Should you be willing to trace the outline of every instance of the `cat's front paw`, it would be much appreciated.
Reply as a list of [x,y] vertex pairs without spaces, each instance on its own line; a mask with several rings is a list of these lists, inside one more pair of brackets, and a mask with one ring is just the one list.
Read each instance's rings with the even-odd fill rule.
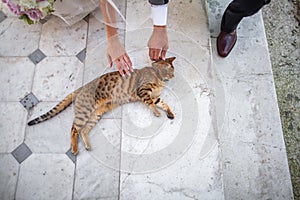
[[174,119],[175,117],[173,113],[171,112],[169,112],[168,111],[167,116],[169,119]]

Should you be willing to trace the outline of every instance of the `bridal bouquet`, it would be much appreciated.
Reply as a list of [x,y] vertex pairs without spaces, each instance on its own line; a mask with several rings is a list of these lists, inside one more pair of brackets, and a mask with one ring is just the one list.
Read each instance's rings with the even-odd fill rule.
[[6,4],[10,11],[21,19],[23,19],[26,23],[31,24],[32,24],[42,19],[53,12],[53,5],[55,1],[56,0],[2,0],[3,3]]

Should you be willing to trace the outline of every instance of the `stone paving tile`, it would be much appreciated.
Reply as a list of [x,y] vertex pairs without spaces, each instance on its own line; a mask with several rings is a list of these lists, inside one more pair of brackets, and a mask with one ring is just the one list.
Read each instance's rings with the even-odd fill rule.
[[[278,106],[274,99],[276,99],[273,79],[270,74],[262,76],[250,76],[233,79],[224,80],[226,98],[222,101],[225,107],[224,126],[219,135],[220,143],[222,150],[222,161],[225,192],[228,191],[225,198],[232,198],[238,196],[246,199],[250,197],[256,198],[272,199],[276,198],[283,199],[288,199],[292,195],[285,148],[280,122],[279,115],[273,114],[278,112]],[[241,173],[244,178],[240,178]]]
[[73,153],[72,155],[71,149],[71,147],[66,153],[66,154],[75,165],[76,161],[76,157]]
[[16,199],[38,199],[36,200],[45,199],[72,199],[72,194],[74,174],[75,165],[72,162],[65,154],[33,154],[21,164],[20,168],[18,184],[17,183]]
[[35,64],[37,64],[45,58],[47,56],[39,49],[36,50],[28,56],[31,61]]
[[11,152],[23,142],[24,138],[25,129],[27,116],[27,112],[25,108],[23,108],[21,104],[18,102],[0,102],[0,108],[2,115],[1,113],[0,120],[0,134],[1,138],[0,145],[0,153],[9,153]]
[[[73,108],[71,104],[71,106],[53,118],[46,121],[42,123],[26,127],[26,137],[25,139],[26,143],[34,153],[63,153],[67,152],[70,147],[70,133],[74,116]],[[41,102],[33,109],[29,118],[31,120],[47,112],[59,102]]]
[[[166,199],[224,199],[221,176],[220,175],[220,167],[218,163],[218,149],[216,145],[211,149],[209,156],[205,157],[201,157],[199,151],[201,151],[202,141],[198,139],[182,157],[167,167],[151,173],[136,174],[126,173],[121,173],[120,199],[157,199],[161,200]],[[212,161],[212,157],[217,160]]]
[[[120,153],[121,119],[101,119],[90,132],[88,136],[91,146],[92,150],[88,152],[96,161],[110,168],[117,170],[119,169]],[[79,141],[79,151],[86,151],[83,145],[83,141]]]
[[[255,76],[241,77],[234,80],[230,79],[224,79],[225,91],[231,91],[231,93],[227,93],[226,97],[223,101],[226,110],[225,111],[226,114],[225,121],[232,121],[232,123],[227,123],[227,126],[223,128],[222,138],[226,141],[232,141],[236,140],[243,143],[269,146],[274,148],[285,149],[285,146],[283,142],[283,136],[281,133],[281,123],[273,123],[280,121],[279,115],[274,115],[274,111],[278,111],[278,106],[276,102],[272,102],[272,99],[276,99],[273,79],[271,75],[265,75],[263,76]],[[226,134],[226,132],[230,132],[230,134]]]
[[[290,180],[284,142],[281,127],[272,73],[262,19],[260,13],[243,20],[238,29],[238,38],[236,46],[228,57],[224,59],[217,56],[216,45],[216,38],[212,39],[212,44],[213,61],[216,73],[224,91],[224,97],[219,98],[216,92],[216,101],[218,120],[223,119],[223,125],[219,125],[219,138],[221,153],[220,157],[223,175],[224,193],[226,199],[234,199],[238,197],[244,199],[292,199],[292,188]],[[217,36],[218,19],[213,18],[215,11],[209,10],[209,20],[212,33],[212,37]],[[217,6],[225,9],[227,5],[225,1]],[[209,1],[209,4],[216,3],[213,1]],[[224,111],[220,116],[220,110]]]
[[52,17],[43,25],[42,30],[40,44],[40,50],[44,52],[48,56],[75,56],[86,47],[87,27],[87,23],[83,20],[69,27],[64,21],[57,17]]
[[74,199],[102,199],[117,200],[119,191],[119,172],[114,169],[109,168],[105,166],[92,157],[87,151],[82,151],[77,158],[77,162],[75,182],[74,191]]
[[[216,40],[214,37],[211,41],[211,44],[213,52],[213,61],[217,67],[218,65],[217,71],[221,76],[230,77],[235,77],[251,75],[257,74],[258,75],[273,74],[271,69],[268,49],[266,48],[267,44],[263,30],[263,24],[261,20],[261,15],[260,13],[250,18],[246,18],[243,20],[239,29],[238,39],[236,44],[230,55],[226,59],[222,58],[217,55],[216,44]],[[252,28],[255,26],[257,28]]]
[[86,55],[86,48],[84,49],[77,54],[76,57],[83,63],[84,63]]
[[0,41],[1,46],[0,51],[0,56],[27,56],[37,49],[40,36],[41,26],[41,24],[36,24],[29,26],[22,21],[17,18],[8,18],[1,23],[0,24],[0,30],[1,34]]
[[[132,104],[123,107],[122,131],[121,180],[121,199],[196,199],[223,199],[222,177],[220,173],[218,145],[217,144],[214,120],[212,94],[213,96],[212,73],[210,58],[209,37],[207,23],[201,23],[201,14],[205,13],[201,4],[193,2],[192,5],[186,2],[181,6],[193,9],[187,17],[192,20],[191,24],[196,22],[200,27],[193,28],[193,32],[184,31],[183,21],[177,20],[172,16],[168,22],[173,29],[168,31],[169,43],[170,47],[167,57],[173,56],[177,57],[173,64],[175,69],[175,77],[170,81],[166,83],[166,87],[162,93],[162,99],[174,109],[175,117],[173,121],[168,120],[164,113],[157,119],[144,105]],[[151,29],[144,28],[135,30],[132,28],[131,32],[126,32],[126,47],[130,50],[129,53],[138,63],[147,64],[147,42],[151,33]],[[134,18],[137,13],[134,6],[127,6],[127,18]],[[129,5],[142,4],[130,0]],[[176,12],[171,10],[174,7],[169,6],[169,13]],[[140,40],[135,40],[135,35],[140,35]],[[147,14],[138,18],[146,19]]]
[[119,173],[120,151],[121,119],[101,119],[99,123],[91,130],[88,137],[91,144],[91,151],[86,151],[81,140],[79,143],[79,152],[77,159],[75,183],[74,194],[74,199],[118,199],[119,187]]
[[95,16],[91,15],[89,21],[88,39],[87,44],[87,50],[85,62],[84,83],[86,83],[103,74],[107,72],[113,71],[117,70],[113,67],[114,68],[109,68],[106,54],[105,27],[101,21],[97,18]]
[[224,0],[221,2],[217,0],[207,0],[206,6],[207,6],[208,13],[207,15],[209,23],[209,27],[210,31],[212,37],[217,37],[220,31],[220,25],[222,18],[222,16],[226,8],[229,4],[232,1],[230,0]]
[[1,8],[0,11],[0,23],[6,19],[7,17],[4,12],[1,11]]
[[24,98],[20,100],[20,102],[23,106],[25,109],[29,111],[32,108],[40,102],[38,100],[33,93],[29,93],[29,94],[24,97]]
[[204,1],[178,1],[170,1],[168,8],[168,30],[175,30],[183,34],[192,39],[200,45],[205,46],[209,46],[209,37],[210,35],[208,31],[206,31],[208,27],[207,20],[206,12],[204,8]]
[[[217,148],[212,155],[211,148],[207,143],[207,137],[212,138],[209,134],[217,134],[210,129],[214,129],[212,124],[210,91],[212,86],[207,84],[199,72],[190,64],[183,60],[180,59],[174,62],[175,71],[183,65],[188,74],[179,69],[175,74],[174,80],[168,82],[166,87],[163,91],[161,97],[174,111],[176,118],[172,121],[166,118],[165,113],[161,112],[161,116],[157,119],[144,105],[136,103],[127,105],[123,107],[122,128],[122,155],[121,170],[125,172],[121,176],[121,199],[152,199],[154,194],[156,199],[171,199],[173,198],[184,199],[188,197],[200,198],[199,194],[208,198],[210,194],[213,198],[222,196],[222,181],[219,173],[218,154]],[[206,169],[201,167],[204,155],[209,155],[207,162],[216,167],[211,168],[212,171],[203,173]],[[210,186],[201,183],[209,183],[205,180],[211,180],[212,178],[215,182],[215,186],[208,188]],[[182,170],[193,171],[194,177],[186,178],[188,173]],[[211,144],[216,148],[217,141],[215,137]],[[192,162],[200,167],[194,168],[190,163]],[[197,161],[191,161],[198,156]],[[129,179],[127,173],[132,174]],[[139,176],[134,174],[139,172]],[[145,191],[140,189],[145,187]],[[194,155],[187,159],[193,153]],[[165,181],[175,179],[172,181]],[[208,191],[212,193],[205,193]]]
[[32,78],[34,73],[35,67],[33,63],[27,58],[11,57],[0,57],[0,79],[2,83],[0,87],[1,92],[0,95],[0,101],[18,101],[24,97],[24,96],[30,92],[32,85]]
[[39,100],[44,101],[61,101],[66,96],[82,85],[83,69],[83,64],[75,57],[47,57],[38,64],[37,64],[35,73],[33,86],[32,91]]
[[29,157],[32,153],[31,151],[25,143],[23,143],[17,147],[12,153],[12,154],[16,160],[20,163],[21,163]]
[[8,199],[6,200],[14,199],[15,192],[16,188],[19,171],[19,164],[11,154],[2,154],[1,152],[0,157],[0,164],[1,162],[0,169],[0,199]]

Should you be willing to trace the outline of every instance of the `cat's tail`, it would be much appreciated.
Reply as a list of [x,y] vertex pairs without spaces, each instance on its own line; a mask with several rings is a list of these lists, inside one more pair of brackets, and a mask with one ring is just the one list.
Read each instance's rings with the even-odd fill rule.
[[49,111],[46,113],[34,119],[29,122],[28,123],[29,126],[34,125],[47,120],[55,116],[67,108],[73,101],[78,93],[79,93],[80,89],[80,88],[78,89],[65,97],[65,98]]

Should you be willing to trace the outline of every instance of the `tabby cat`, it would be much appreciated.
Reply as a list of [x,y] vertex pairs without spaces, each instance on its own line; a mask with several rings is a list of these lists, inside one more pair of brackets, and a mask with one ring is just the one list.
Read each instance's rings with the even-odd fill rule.
[[67,96],[53,108],[45,114],[38,117],[29,122],[28,125],[33,125],[49,119],[53,117],[65,109],[72,103],[74,103],[75,118],[71,130],[71,151],[74,155],[78,155],[77,140],[78,134],[79,132],[87,150],[91,149],[87,136],[88,133],[104,113],[109,111],[118,106],[129,102],[140,101],[144,102],[153,112],[156,117],[160,116],[160,112],[156,109],[158,107],[164,110],[167,114],[168,118],[173,119],[174,115],[168,105],[159,98],[160,93],[164,86],[164,82],[174,77],[174,68],[172,64],[175,57],[171,57],[164,60],[157,61],[152,63],[152,67],[147,67],[140,69],[135,69],[131,76],[123,78],[119,75],[119,72],[113,72],[105,74],[88,83]]

